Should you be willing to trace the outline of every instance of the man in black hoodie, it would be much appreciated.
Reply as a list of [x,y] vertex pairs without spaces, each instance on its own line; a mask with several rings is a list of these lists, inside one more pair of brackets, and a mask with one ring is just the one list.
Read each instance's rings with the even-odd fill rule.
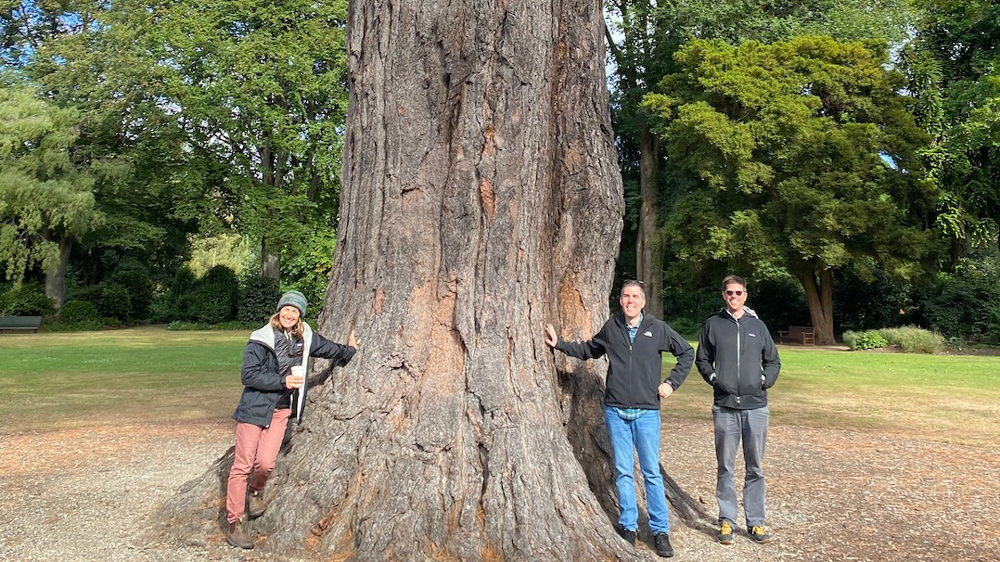
[[[657,554],[668,558],[674,554],[669,541],[668,509],[659,467],[660,399],[667,397],[683,383],[693,363],[694,352],[691,346],[663,321],[644,315],[645,295],[642,285],[636,281],[625,281],[619,301],[623,311],[608,321],[592,340],[581,342],[567,342],[560,339],[551,323],[545,327],[546,344],[568,355],[582,359],[599,358],[607,353],[609,359],[605,397],[605,420],[612,446],[615,468],[615,479],[621,513],[617,530],[625,540],[634,545],[636,534],[638,513],[634,485],[634,450],[638,454],[645,487],[649,521]],[[678,360],[667,382],[661,382],[662,362],[660,354],[669,350]]]
[[733,543],[733,531],[737,510],[737,497],[734,478],[735,455],[742,439],[745,464],[744,505],[747,529],[754,542],[766,543],[771,540],[764,527],[765,511],[765,481],[762,467],[769,417],[766,390],[774,385],[780,370],[778,352],[766,326],[745,303],[748,295],[745,281],[736,275],[724,278],[722,296],[727,306],[706,321],[699,339],[696,364],[702,376],[714,389],[713,422],[718,465],[716,495],[719,508],[720,531],[717,537],[721,544]]

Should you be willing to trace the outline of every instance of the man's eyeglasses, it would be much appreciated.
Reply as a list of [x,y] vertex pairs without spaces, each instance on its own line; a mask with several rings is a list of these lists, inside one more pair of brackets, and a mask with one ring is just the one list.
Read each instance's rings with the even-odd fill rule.
[[744,291],[738,290],[726,290],[725,292],[727,296],[742,296],[744,293]]

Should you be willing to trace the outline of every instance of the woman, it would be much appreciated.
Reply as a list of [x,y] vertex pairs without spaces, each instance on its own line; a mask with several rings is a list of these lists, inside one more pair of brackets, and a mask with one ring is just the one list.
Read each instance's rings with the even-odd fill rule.
[[[241,378],[244,388],[240,401],[233,415],[236,422],[235,457],[228,481],[226,499],[228,529],[227,542],[234,546],[249,549],[254,547],[243,527],[244,516],[257,517],[263,513],[263,502],[260,494],[274,468],[289,418],[295,418],[301,423],[306,385],[304,373],[308,372],[308,356],[330,359],[334,365],[344,365],[352,359],[358,345],[352,329],[346,346],[331,342],[314,332],[302,319],[306,311],[307,300],[299,291],[289,291],[282,296],[268,324],[252,333],[244,352]],[[250,510],[246,509],[249,479]],[[292,367],[303,367],[298,372],[293,374]]]

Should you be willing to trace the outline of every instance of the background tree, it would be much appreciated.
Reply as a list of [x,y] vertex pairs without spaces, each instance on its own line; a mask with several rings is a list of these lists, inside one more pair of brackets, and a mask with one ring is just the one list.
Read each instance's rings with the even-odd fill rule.
[[168,276],[187,254],[188,236],[215,215],[199,173],[202,168],[189,158],[174,117],[168,114],[156,87],[161,83],[149,62],[124,49],[116,48],[116,37],[129,26],[112,26],[108,11],[119,7],[96,1],[29,3],[40,15],[27,21],[47,29],[33,33],[46,39],[26,51],[30,56],[22,58],[16,72],[33,82],[55,105],[74,109],[79,115],[79,134],[73,146],[73,157],[93,170],[95,204],[104,219],[101,225],[76,239],[70,253],[72,276],[81,285],[94,285],[123,265],[139,261],[159,277]]
[[5,277],[19,284],[30,269],[38,265],[47,275],[46,294],[56,300],[56,306],[62,305],[63,295],[62,284],[73,238],[90,231],[100,220],[100,215],[95,209],[93,191],[94,178],[86,166],[79,166],[70,152],[78,133],[76,112],[70,109],[60,109],[37,97],[30,88],[22,86],[0,87],[0,263],[5,264]]
[[[670,277],[684,280],[683,287],[663,278],[664,264],[673,264],[673,249],[666,244],[663,229],[664,221],[676,199],[687,189],[688,178],[661,151],[658,136],[651,132],[657,120],[641,107],[642,96],[652,91],[664,76],[679,70],[672,57],[689,38],[720,39],[732,44],[739,44],[749,40],[765,43],[789,39],[796,36],[821,33],[842,40],[879,40],[894,44],[906,38],[906,31],[916,15],[907,0],[880,1],[875,8],[868,0],[813,0],[805,2],[755,2],[740,0],[669,2],[653,2],[649,0],[616,0],[606,3],[609,55],[614,71],[612,75],[614,120],[628,204],[623,244],[635,243],[635,265],[623,251],[618,270],[625,276],[634,276],[649,283],[647,309],[657,316],[663,315],[662,291],[691,291],[700,281],[681,271],[674,271]],[[671,320],[676,320],[676,309],[671,309]]]
[[903,52],[903,66],[909,78],[908,89],[917,101],[914,110],[919,122],[933,136],[934,144],[924,152],[932,179],[941,191],[936,227],[951,241],[950,267],[954,268],[972,249],[998,248],[998,218],[1000,214],[1000,71],[1000,5],[987,1],[957,2],[950,0],[924,0],[919,3],[924,10],[924,17],[917,23],[915,39]]
[[750,42],[735,48],[720,42],[692,41],[676,55],[684,71],[665,78],[660,93],[646,96],[645,104],[661,116],[669,157],[700,181],[679,201],[668,225],[669,241],[680,249],[680,259],[702,263],[721,260],[737,271],[784,267],[803,284],[818,344],[834,344],[833,299],[834,271],[850,266],[870,279],[878,268],[904,279],[921,272],[921,260],[929,254],[931,237],[927,231],[936,190],[925,181],[916,152],[927,140],[905,108],[905,99],[894,91],[900,79],[884,67],[885,60],[859,43],[842,43],[826,37],[808,36],[768,46]]
[[186,145],[205,162],[218,201],[225,202],[220,218],[259,244],[263,275],[279,278],[282,251],[304,252],[309,231],[335,229],[340,135],[346,110],[343,34],[347,0],[323,2],[302,1],[222,0],[206,4],[198,2],[167,2],[150,8],[148,2],[129,2],[109,16],[119,31],[118,49],[151,61],[161,82],[161,102],[178,115]]

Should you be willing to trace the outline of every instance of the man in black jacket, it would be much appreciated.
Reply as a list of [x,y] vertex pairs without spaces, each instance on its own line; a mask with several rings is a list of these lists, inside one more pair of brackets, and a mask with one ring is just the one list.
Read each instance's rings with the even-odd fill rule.
[[762,467],[769,417],[766,390],[774,385],[780,370],[778,352],[766,326],[745,304],[748,295],[745,281],[736,275],[724,278],[722,295],[727,307],[707,319],[700,336],[696,364],[701,375],[714,389],[713,419],[716,451],[718,464],[716,495],[719,508],[720,531],[717,538],[721,544],[732,544],[737,508],[737,498],[734,477],[735,455],[742,439],[745,464],[744,505],[747,529],[754,542],[766,543],[771,540],[764,527],[765,511],[765,481]]
[[[622,313],[610,319],[592,340],[581,342],[567,342],[560,339],[551,323],[545,327],[546,344],[568,355],[582,359],[599,358],[607,353],[609,359],[605,397],[605,420],[612,446],[615,468],[615,480],[621,512],[617,531],[625,540],[634,545],[636,534],[638,513],[635,494],[633,450],[637,451],[645,485],[649,521],[657,554],[668,558],[674,554],[669,541],[668,508],[659,467],[660,399],[667,397],[683,383],[693,363],[694,352],[691,346],[663,321],[644,315],[645,295],[642,285],[636,281],[625,281],[620,298]],[[669,350],[678,360],[667,382],[661,382],[662,362],[660,354]]]

